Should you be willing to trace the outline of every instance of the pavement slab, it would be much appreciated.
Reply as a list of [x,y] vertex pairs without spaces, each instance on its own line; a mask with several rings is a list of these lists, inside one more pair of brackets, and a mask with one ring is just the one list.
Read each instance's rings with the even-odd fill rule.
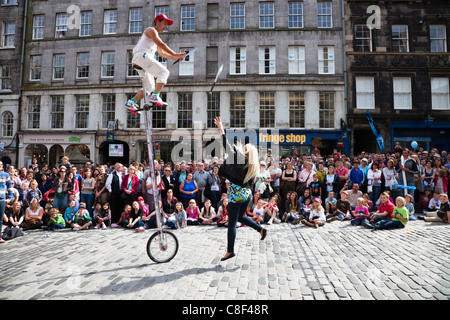
[[146,252],[146,242],[154,230],[139,233],[123,229],[91,230],[79,231],[63,230],[54,232],[38,230],[24,232],[24,236],[0,244],[0,276],[2,280],[0,288],[0,300],[103,299],[126,300],[307,300],[450,300],[450,253],[448,249],[450,241],[450,225],[442,223],[428,223],[419,220],[409,222],[405,229],[374,231],[360,227],[353,227],[347,222],[335,221],[317,229],[305,226],[286,223],[265,225],[269,232],[265,240],[261,241],[258,233],[247,227],[242,227],[237,230],[235,257],[224,262],[219,261],[226,250],[226,229],[215,226],[190,226],[184,230],[174,231],[180,244],[177,256],[168,263],[158,264],[149,259]]

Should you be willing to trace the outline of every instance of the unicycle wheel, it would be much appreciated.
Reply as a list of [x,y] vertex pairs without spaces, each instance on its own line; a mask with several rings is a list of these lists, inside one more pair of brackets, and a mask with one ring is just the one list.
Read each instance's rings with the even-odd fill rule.
[[163,263],[168,262],[174,258],[177,253],[179,244],[177,237],[173,233],[169,231],[164,230],[162,231],[158,231],[152,234],[149,239],[147,243],[147,254],[151,260],[157,263]]

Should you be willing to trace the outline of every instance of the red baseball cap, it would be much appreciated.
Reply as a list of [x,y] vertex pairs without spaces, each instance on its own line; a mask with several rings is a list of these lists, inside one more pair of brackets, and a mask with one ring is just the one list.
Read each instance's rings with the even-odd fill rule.
[[155,20],[155,23],[160,20],[164,20],[168,21],[168,25],[172,25],[173,24],[173,20],[169,19],[165,14],[160,14],[156,16],[154,22]]

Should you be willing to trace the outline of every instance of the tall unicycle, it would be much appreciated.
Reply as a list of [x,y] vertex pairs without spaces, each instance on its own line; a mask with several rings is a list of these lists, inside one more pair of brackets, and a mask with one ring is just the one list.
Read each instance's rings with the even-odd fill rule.
[[156,217],[157,231],[150,236],[146,247],[147,253],[151,260],[157,263],[166,263],[173,259],[177,253],[179,245],[177,237],[171,232],[166,229],[164,225],[164,220],[163,213],[160,206],[160,202],[161,198],[160,194],[159,185],[156,178],[157,176],[154,161],[152,130],[153,126],[152,119],[152,108],[156,107],[152,102],[148,101],[148,97],[144,86],[144,100],[145,102],[142,110],[144,113],[144,121],[146,132],[147,146],[149,162],[149,167],[152,184]]

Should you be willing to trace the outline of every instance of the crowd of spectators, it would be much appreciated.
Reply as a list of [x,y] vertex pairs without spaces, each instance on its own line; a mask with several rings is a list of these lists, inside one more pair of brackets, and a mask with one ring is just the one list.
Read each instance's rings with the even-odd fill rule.
[[[359,225],[373,229],[403,228],[409,220],[422,219],[426,221],[449,221],[450,207],[448,200],[450,171],[450,154],[433,148],[429,152],[420,148],[411,151],[397,145],[392,153],[372,153],[362,152],[353,156],[342,154],[336,150],[328,157],[315,153],[299,156],[275,157],[269,153],[261,156],[260,171],[255,181],[252,200],[247,209],[247,215],[258,223],[290,223],[318,227],[334,221],[348,221],[355,226]],[[71,165],[69,157],[63,157],[61,163],[54,166],[39,164],[35,158],[29,167],[16,168],[11,164],[5,169],[0,161],[0,217],[3,241],[23,234],[22,230],[39,229],[55,230],[64,229],[81,230],[85,229],[128,228],[139,232],[156,226],[156,221],[152,181],[147,165],[135,162],[127,166],[120,163],[109,165],[97,165],[87,162],[83,165]],[[219,167],[223,160],[216,157],[196,162],[166,163],[161,160],[155,162],[159,177],[158,181],[165,224],[168,228],[181,229],[191,225],[214,224],[220,227],[227,226],[227,213],[229,182],[219,175]]]

